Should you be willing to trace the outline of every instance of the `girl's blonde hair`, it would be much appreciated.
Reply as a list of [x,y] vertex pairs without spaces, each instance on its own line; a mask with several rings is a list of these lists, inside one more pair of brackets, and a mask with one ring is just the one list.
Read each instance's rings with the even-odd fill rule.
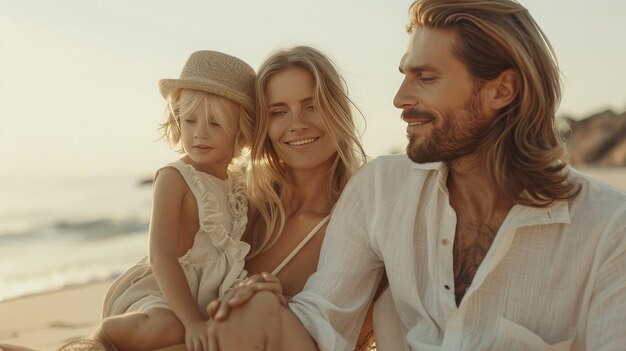
[[[253,117],[249,115],[242,106],[231,100],[221,96],[198,90],[186,89],[181,89],[175,93],[167,96],[167,101],[165,109],[165,122],[160,125],[162,132],[162,138],[166,140],[178,153],[185,153],[180,142],[181,133],[180,128],[180,122],[191,115],[194,110],[199,106],[203,106],[206,118],[212,117],[225,128],[228,133],[235,136],[235,150],[233,158],[239,157],[245,149],[249,149],[252,132]],[[238,110],[238,128],[236,131],[231,129],[232,124],[226,122],[225,118],[229,115],[228,111],[232,110],[234,105]]]
[[296,190],[287,177],[284,164],[279,158],[268,136],[269,120],[269,112],[267,106],[265,92],[268,83],[274,75],[289,68],[297,67],[306,69],[314,78],[313,104],[319,113],[327,134],[337,151],[334,157],[327,194],[329,202],[334,205],[351,177],[366,160],[366,156],[359,140],[351,111],[352,102],[348,97],[345,83],[329,58],[318,50],[307,46],[298,46],[290,49],[277,51],[264,61],[257,72],[256,87],[257,118],[254,128],[255,133],[251,153],[251,166],[248,179],[249,200],[252,208],[252,212],[247,231],[252,247],[250,256],[254,256],[273,245],[280,236],[286,217],[283,200],[286,205],[298,197]]
[[564,142],[556,124],[555,114],[561,97],[561,90],[558,63],[553,49],[545,35],[526,9],[517,2],[509,0],[458,0],[454,1],[418,0],[413,3],[409,11],[411,21],[407,28],[410,33],[417,27],[448,29],[454,30],[457,36],[456,44],[451,48],[452,53],[465,64],[473,77],[479,82],[493,80],[506,69],[515,69],[520,81],[518,94],[514,101],[500,112],[488,130],[481,146],[488,173],[501,192],[515,203],[538,207],[547,206],[557,200],[574,198],[578,192],[577,185],[568,181],[568,175]]

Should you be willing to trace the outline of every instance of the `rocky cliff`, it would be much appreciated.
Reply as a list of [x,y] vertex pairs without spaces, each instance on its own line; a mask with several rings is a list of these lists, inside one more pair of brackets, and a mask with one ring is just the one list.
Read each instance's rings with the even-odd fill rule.
[[566,119],[569,126],[569,130],[565,131],[571,156],[571,161],[573,165],[603,166],[613,167],[626,166],[626,112],[617,114],[610,110],[608,110],[581,120]]

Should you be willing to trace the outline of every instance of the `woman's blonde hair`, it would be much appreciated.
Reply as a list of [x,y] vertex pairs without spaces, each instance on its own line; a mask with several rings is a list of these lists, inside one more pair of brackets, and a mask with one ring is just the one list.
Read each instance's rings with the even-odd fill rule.
[[519,77],[518,93],[514,101],[501,111],[488,130],[481,146],[489,174],[502,193],[517,203],[536,207],[547,206],[556,200],[573,198],[578,192],[577,185],[567,181],[566,154],[563,140],[557,128],[555,115],[561,96],[561,90],[558,63],[553,49],[545,35],[526,9],[518,3],[510,0],[458,0],[454,1],[418,0],[413,3],[409,11],[410,23],[407,28],[409,33],[418,27],[454,30],[458,39],[450,51],[465,64],[472,76],[479,82],[493,80],[506,69],[513,69]]
[[[221,96],[198,90],[188,89],[182,89],[173,94],[168,95],[165,110],[165,122],[160,125],[162,132],[162,138],[166,140],[178,153],[185,153],[185,151],[180,143],[181,132],[180,127],[180,122],[191,115],[194,110],[199,106],[203,106],[205,110],[205,114],[207,118],[210,116],[223,126],[228,133],[235,136],[235,149],[233,158],[239,157],[244,149],[249,149],[252,132],[253,117],[249,115],[242,106],[231,100]],[[231,110],[233,105],[237,106],[238,112],[238,128],[236,131],[229,128],[231,124],[225,122],[225,116],[229,115],[228,111]]]
[[255,86],[256,90],[257,118],[254,127],[255,132],[251,152],[251,166],[248,179],[249,200],[252,208],[252,213],[247,232],[252,245],[251,257],[272,246],[280,236],[286,217],[282,201],[288,203],[298,195],[285,173],[285,166],[279,158],[268,136],[269,116],[266,100],[265,91],[268,83],[274,75],[287,69],[295,67],[303,68],[310,72],[314,80],[313,104],[319,113],[327,134],[337,151],[333,161],[327,195],[331,204],[336,202],[348,181],[351,177],[366,160],[366,156],[360,142],[350,108],[352,104],[347,94],[345,83],[329,58],[318,50],[307,46],[299,46],[275,52],[263,62],[258,71]]

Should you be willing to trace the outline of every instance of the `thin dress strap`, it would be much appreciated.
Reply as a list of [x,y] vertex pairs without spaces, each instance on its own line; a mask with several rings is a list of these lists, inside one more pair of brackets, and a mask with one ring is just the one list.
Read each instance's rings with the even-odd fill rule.
[[328,215],[319,222],[307,235],[294,249],[272,272],[271,274],[275,276],[283,269],[285,265],[289,263],[292,259],[302,248],[319,230],[323,225],[327,223],[330,218],[330,215]]

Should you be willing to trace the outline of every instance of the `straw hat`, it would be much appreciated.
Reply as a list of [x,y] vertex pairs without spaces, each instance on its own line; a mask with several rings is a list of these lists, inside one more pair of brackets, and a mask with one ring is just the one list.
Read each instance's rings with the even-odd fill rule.
[[255,109],[254,104],[254,91],[255,71],[247,63],[233,56],[215,51],[204,50],[192,53],[184,66],[179,79],[163,79],[159,81],[160,91],[164,98],[184,88],[203,91],[227,98],[243,106],[248,113],[253,114]]

